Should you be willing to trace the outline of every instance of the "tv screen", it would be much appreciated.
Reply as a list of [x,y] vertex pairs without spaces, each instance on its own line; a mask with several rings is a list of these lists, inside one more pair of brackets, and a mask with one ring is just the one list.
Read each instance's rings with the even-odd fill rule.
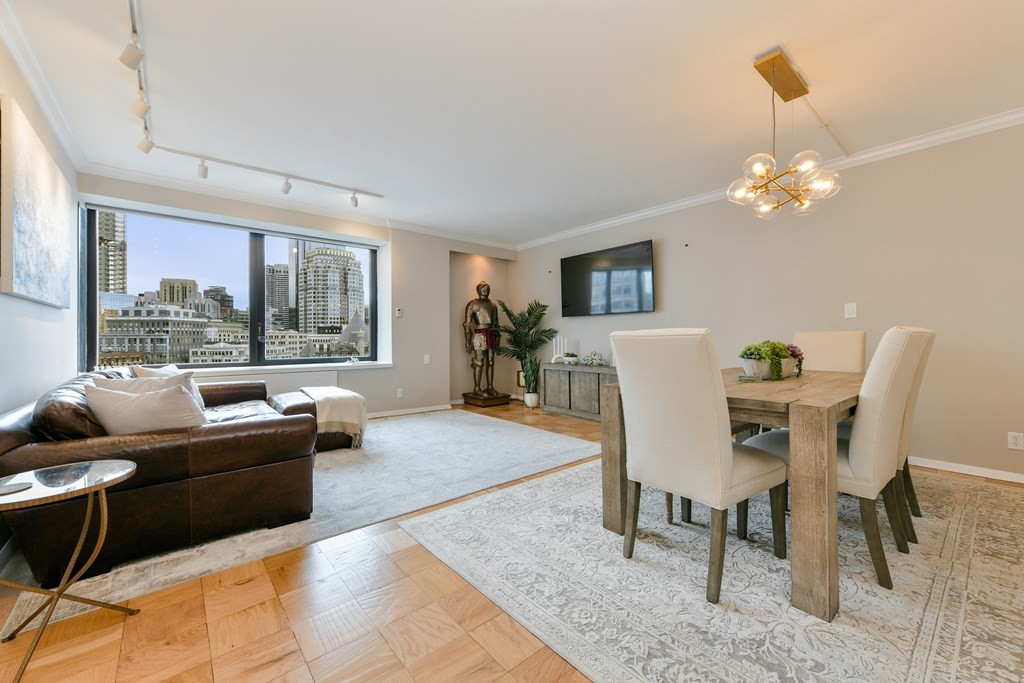
[[645,312],[654,312],[653,267],[653,244],[651,240],[611,248],[561,259],[562,315],[566,317]]

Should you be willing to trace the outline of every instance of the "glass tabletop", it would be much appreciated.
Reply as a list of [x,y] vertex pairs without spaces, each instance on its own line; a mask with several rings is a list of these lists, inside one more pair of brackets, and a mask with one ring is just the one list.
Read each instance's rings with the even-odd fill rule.
[[0,478],[0,511],[21,508],[74,497],[124,481],[134,473],[137,465],[132,461],[115,459],[71,463],[24,472]]

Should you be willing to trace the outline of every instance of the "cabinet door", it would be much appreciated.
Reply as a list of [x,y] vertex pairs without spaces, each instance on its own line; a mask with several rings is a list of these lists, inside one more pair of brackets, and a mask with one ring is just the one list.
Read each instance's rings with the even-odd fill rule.
[[543,390],[542,401],[543,405],[564,409],[570,409],[569,375],[569,371],[565,370],[543,369]]
[[593,372],[574,372],[571,379],[570,398],[570,408],[575,411],[597,414],[600,414],[600,398],[599,387],[601,375]]

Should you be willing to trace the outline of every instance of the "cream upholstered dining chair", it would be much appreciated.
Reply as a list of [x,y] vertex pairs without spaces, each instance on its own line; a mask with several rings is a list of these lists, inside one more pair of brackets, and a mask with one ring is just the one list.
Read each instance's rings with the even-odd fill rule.
[[614,332],[610,336],[617,363],[618,380],[621,393],[627,451],[627,500],[623,554],[629,559],[633,554],[638,517],[641,483],[711,506],[711,545],[706,596],[709,602],[718,603],[723,572],[728,507],[770,488],[774,549],[776,557],[785,558],[785,526],[783,488],[787,472],[783,461],[761,450],[732,442],[729,415],[718,357],[709,329],[680,329]]
[[804,355],[803,370],[819,370],[864,373],[865,367],[866,331],[859,331],[839,331],[795,332],[793,338],[793,344],[799,347]]
[[[910,543],[917,543],[918,541],[912,520],[912,516],[921,517],[922,513],[915,492],[908,462],[912,433],[913,420],[916,410],[917,401],[925,370],[934,342],[936,333],[929,330],[929,338],[916,370],[904,414],[900,438],[899,455],[897,466],[897,475],[894,481],[896,496],[900,509],[907,539]],[[850,439],[852,430],[852,423],[845,422],[838,424],[838,436],[842,439]]]
[[[922,328],[893,327],[884,334],[868,368],[859,395],[855,420],[852,425],[850,439],[838,439],[837,491],[859,497],[861,519],[874,568],[880,585],[892,589],[892,583],[880,537],[875,500],[882,493],[893,534],[902,553],[907,551],[901,512],[896,500],[894,479],[896,475],[905,411],[917,370],[931,338],[931,332]],[[776,430],[750,438],[746,443],[774,454],[789,462],[789,430]]]

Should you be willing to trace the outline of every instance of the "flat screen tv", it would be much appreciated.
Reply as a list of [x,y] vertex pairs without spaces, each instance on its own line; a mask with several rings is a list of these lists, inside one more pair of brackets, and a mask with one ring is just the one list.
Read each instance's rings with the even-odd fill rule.
[[567,317],[646,312],[654,312],[653,257],[653,240],[640,242],[569,257],[561,259],[561,278],[562,316]]

